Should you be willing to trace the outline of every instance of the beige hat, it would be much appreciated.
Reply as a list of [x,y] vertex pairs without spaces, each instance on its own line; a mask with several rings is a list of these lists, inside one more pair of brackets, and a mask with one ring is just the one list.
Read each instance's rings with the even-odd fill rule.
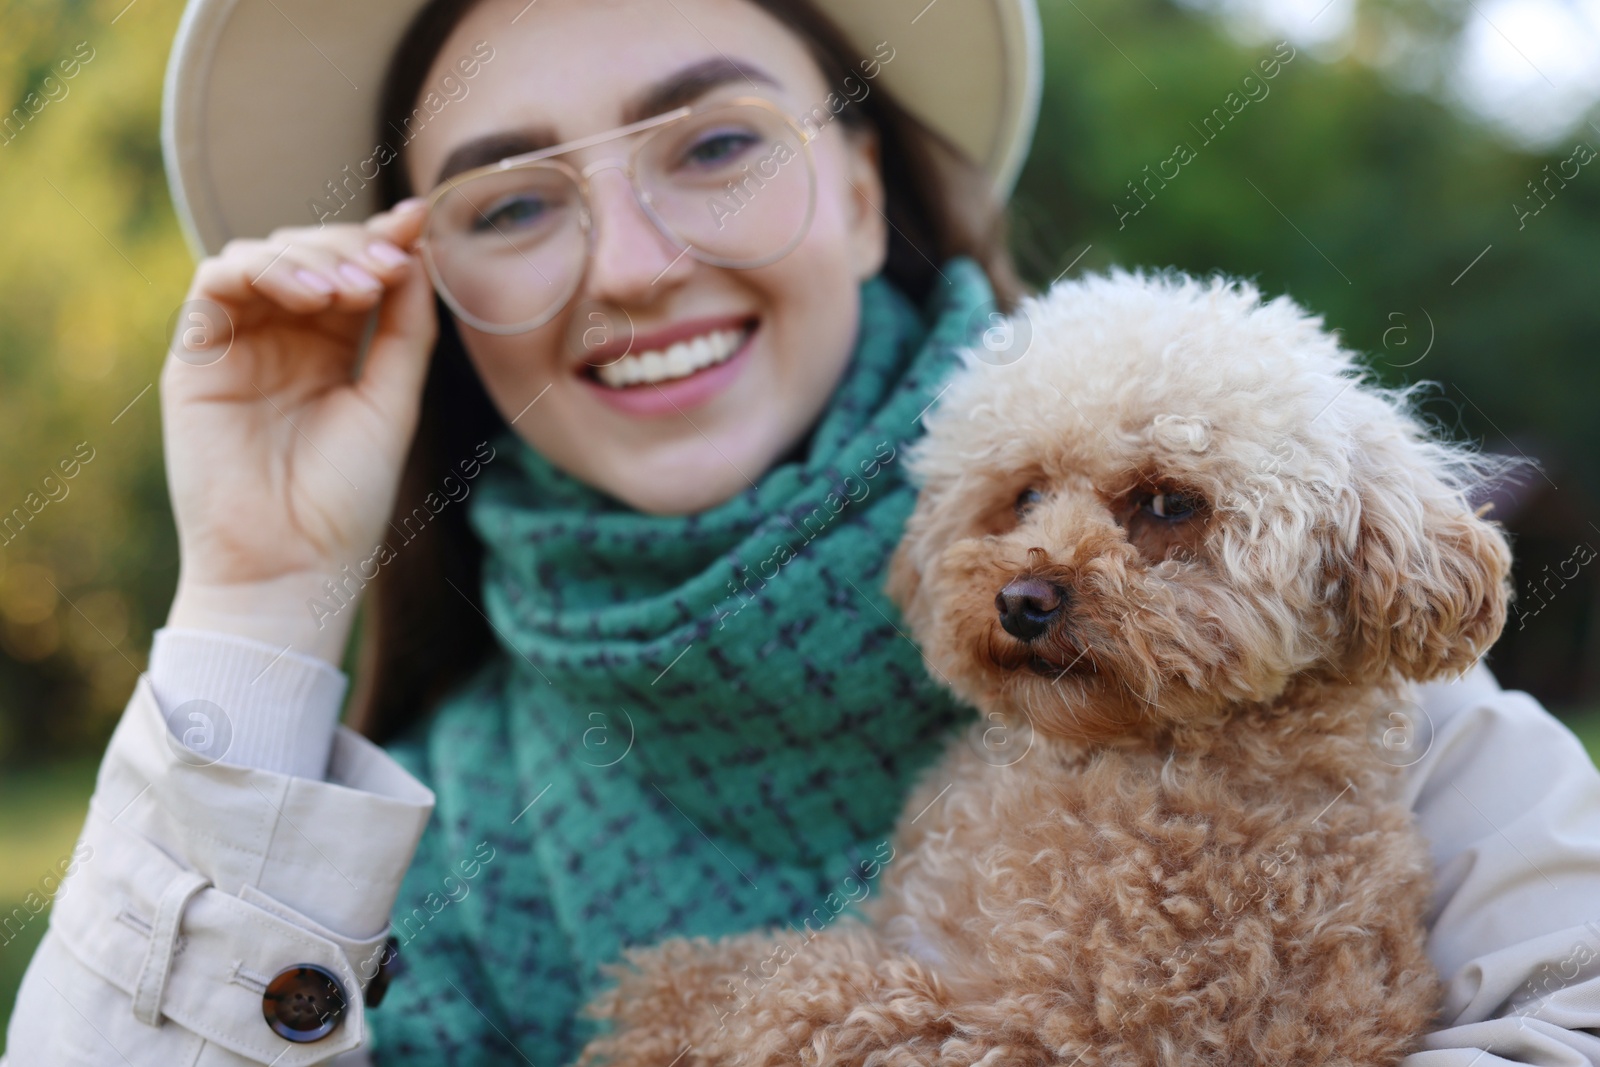
[[[392,52],[423,0],[190,0],[182,17],[166,74],[161,135],[169,185],[183,231],[196,255],[216,252],[232,236],[263,236],[278,226],[312,224],[319,220],[312,202],[327,197],[326,184],[373,157],[382,81]],[[1042,57],[1036,0],[818,0],[864,56],[886,41],[895,54],[878,75],[903,104],[982,164],[1002,197],[1008,196],[1032,138],[1040,92]],[[339,214],[340,221],[357,221],[376,210],[376,186],[369,182]]]

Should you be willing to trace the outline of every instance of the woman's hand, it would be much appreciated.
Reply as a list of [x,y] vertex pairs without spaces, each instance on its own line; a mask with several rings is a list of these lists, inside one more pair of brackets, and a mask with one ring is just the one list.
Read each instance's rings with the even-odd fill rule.
[[[372,555],[393,507],[399,473],[415,429],[423,380],[437,330],[431,286],[419,258],[409,253],[426,215],[420,201],[409,201],[364,223],[283,229],[264,240],[234,240],[198,266],[161,378],[166,467],[179,538],[181,576],[167,625],[236,633],[338,662],[348,636],[356,581],[342,591],[348,606],[326,595],[324,582],[339,582]],[[210,345],[204,339],[213,304],[231,320],[231,347],[225,322],[212,322]],[[357,365],[373,308],[380,309],[366,359]],[[313,599],[335,610],[313,612]]]

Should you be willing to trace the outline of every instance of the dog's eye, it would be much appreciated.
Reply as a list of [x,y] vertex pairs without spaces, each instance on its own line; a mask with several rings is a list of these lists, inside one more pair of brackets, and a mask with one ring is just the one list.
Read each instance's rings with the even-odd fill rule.
[[1035,505],[1042,500],[1042,495],[1037,489],[1027,488],[1022,491],[1015,500],[1014,509],[1016,515],[1020,520]]
[[1144,506],[1145,510],[1156,517],[1171,521],[1176,521],[1192,517],[1201,507],[1202,502],[1197,495],[1173,491],[1153,493]]

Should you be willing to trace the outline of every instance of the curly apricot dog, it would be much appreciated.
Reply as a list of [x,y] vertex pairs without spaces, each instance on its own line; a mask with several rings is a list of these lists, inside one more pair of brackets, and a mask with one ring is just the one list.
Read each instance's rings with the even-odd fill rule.
[[[1431,438],[1402,394],[1376,388],[1326,330],[1285,297],[1264,303],[1247,283],[1119,273],[1061,285],[1018,309],[1034,340],[1024,357],[1000,367],[970,356],[934,413],[913,462],[924,487],[888,579],[935,675],[986,716],[917,786],[895,836],[897,856],[863,922],[839,921],[809,939],[777,931],[635,949],[593,1011],[614,1024],[583,1059],[637,1067],[762,1065],[1352,1065],[1393,1064],[1416,1047],[1435,1009],[1439,983],[1423,950],[1431,862],[1397,793],[1398,762],[1372,735],[1411,682],[1464,671],[1495,640],[1505,619],[1509,551],[1501,531],[1472,511],[1464,494],[1495,468],[1489,459]],[[975,739],[1008,723],[1020,758],[998,759]]]

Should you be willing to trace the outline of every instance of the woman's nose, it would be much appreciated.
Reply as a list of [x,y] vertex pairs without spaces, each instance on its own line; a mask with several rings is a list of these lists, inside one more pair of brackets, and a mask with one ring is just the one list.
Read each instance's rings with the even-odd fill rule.
[[590,177],[592,223],[594,227],[592,252],[585,283],[587,299],[627,306],[649,303],[666,287],[693,268],[693,261],[684,248],[675,245],[651,220],[635,196],[632,185],[619,166],[597,169]]

